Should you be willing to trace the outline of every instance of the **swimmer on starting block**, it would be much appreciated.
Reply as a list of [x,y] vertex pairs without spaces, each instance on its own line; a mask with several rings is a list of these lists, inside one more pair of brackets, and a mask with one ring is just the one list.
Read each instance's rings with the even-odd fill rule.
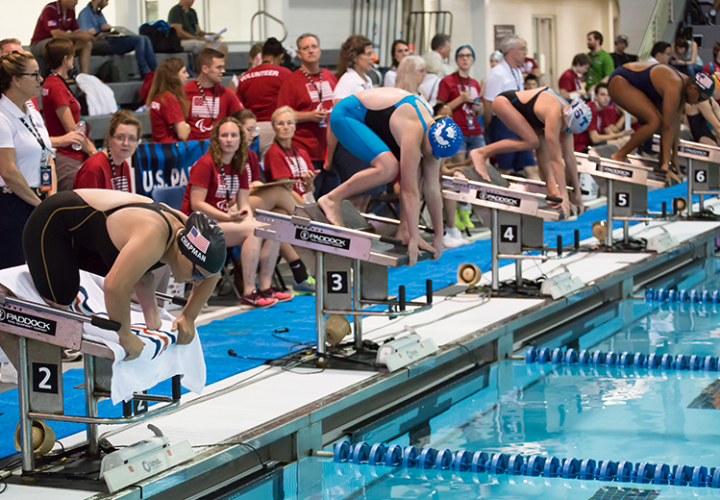
[[[570,216],[570,202],[577,207],[579,214],[584,211],[574,150],[573,134],[584,132],[590,124],[592,113],[589,107],[579,99],[568,102],[551,88],[544,88],[521,91],[512,90],[501,93],[493,103],[493,112],[509,129],[520,137],[516,139],[505,139],[471,151],[470,155],[475,169],[483,178],[489,179],[486,166],[486,158],[497,154],[530,150],[536,150],[538,166],[542,177],[546,183],[549,196],[562,198],[561,207],[566,218]],[[568,195],[567,185],[568,181],[573,188],[572,194]],[[566,179],[566,168],[569,175]]]
[[131,291],[135,291],[148,327],[155,330],[161,327],[152,270],[166,264],[170,266],[174,279],[179,282],[193,282],[193,288],[186,306],[172,325],[178,332],[178,344],[189,344],[195,333],[194,321],[214,289],[226,257],[225,239],[222,230],[206,216],[197,212],[188,216],[140,195],[108,190],[81,189],[59,193],[48,198],[35,208],[27,222],[23,235],[23,247],[29,270],[38,293],[53,307],[65,309],[72,304],[80,289],[80,269],[105,277],[104,292],[108,317],[122,325],[118,332],[120,343],[127,353],[125,360],[137,359],[144,346],[143,341],[132,333],[130,326]]
[[[418,97],[398,88],[380,88],[361,91],[338,102],[330,115],[331,133],[354,155],[372,166],[357,173],[338,187],[317,201],[331,224],[342,225],[341,202],[350,197],[390,182],[400,175],[400,224],[397,237],[408,245],[409,265],[414,265],[421,250],[434,252],[435,258],[439,258],[442,250],[443,225],[441,187],[439,182],[440,158],[448,158],[456,154],[462,142],[462,131],[449,117],[434,121],[431,112]],[[421,181],[425,198],[435,232],[432,246],[420,238],[418,224],[419,218]]]
[[638,118],[643,124],[630,138],[626,145],[610,157],[614,160],[626,162],[629,154],[659,131],[661,138],[659,162],[657,171],[665,174],[667,183],[680,183],[679,168],[677,161],[677,151],[682,114],[686,104],[696,104],[711,97],[715,86],[711,76],[699,72],[694,79],[665,64],[645,62],[635,62],[619,67],[612,73],[608,82],[609,91],[613,101],[632,115]]

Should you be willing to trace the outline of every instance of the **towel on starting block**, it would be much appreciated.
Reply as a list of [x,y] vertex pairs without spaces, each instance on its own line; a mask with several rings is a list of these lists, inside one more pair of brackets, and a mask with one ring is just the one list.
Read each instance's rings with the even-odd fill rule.
[[[134,392],[144,391],[176,375],[182,375],[182,385],[189,390],[198,394],[203,390],[206,382],[206,368],[198,334],[189,345],[176,345],[177,333],[171,330],[174,318],[165,310],[159,309],[163,327],[159,330],[149,330],[145,324],[144,317],[139,305],[133,304],[131,312],[131,330],[144,341],[145,345],[140,357],[131,361],[122,361],[126,354],[120,344],[116,332],[101,329],[88,323],[84,324],[83,339],[104,344],[113,351],[114,355],[111,394],[113,404],[131,399]],[[104,299],[104,278],[80,270],[80,291],[69,310],[89,316],[94,315],[107,317]],[[0,270],[0,284],[9,290],[18,298],[44,305],[43,300],[35,288],[28,267],[24,265]]]

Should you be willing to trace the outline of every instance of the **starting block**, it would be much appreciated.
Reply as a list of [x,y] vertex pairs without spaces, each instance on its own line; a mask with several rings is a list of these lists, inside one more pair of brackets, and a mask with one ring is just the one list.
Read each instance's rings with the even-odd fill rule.
[[[113,351],[104,345],[83,339],[83,325],[87,323],[106,330],[119,331],[120,324],[105,318],[96,316],[90,317],[11,297],[4,293],[0,293],[0,345],[18,371],[19,417],[19,439],[23,474],[35,471],[35,455],[33,447],[33,421],[49,420],[87,424],[87,455],[93,458],[99,458],[98,425],[103,424],[126,424],[142,421],[179,407],[181,394],[180,375],[172,377],[172,397],[143,394],[135,394],[132,400],[123,403],[123,418],[98,418],[97,404],[100,400],[109,397],[112,374]],[[84,361],[84,385],[86,416],[65,415],[62,379],[62,352],[65,348],[81,351]],[[186,300],[159,294],[161,299],[183,304]],[[147,406],[148,402],[166,403],[161,407],[148,411]]]
[[[710,212],[705,212],[704,203],[705,196],[716,196],[720,194],[720,147],[683,140],[679,140],[678,157],[686,160],[687,184],[687,218],[691,220],[694,216],[692,205],[693,195],[699,195],[699,215]],[[660,136],[656,135],[653,138],[653,151],[660,152]]]
[[[522,286],[522,260],[549,260],[544,243],[543,227],[544,221],[556,221],[560,219],[561,211],[546,206],[546,201],[560,202],[563,200],[542,194],[542,183],[535,182],[532,189],[517,189],[456,177],[444,176],[442,180],[444,189],[442,193],[444,198],[471,204],[475,208],[484,208],[490,210],[492,292],[499,292],[499,259],[515,259],[516,267],[516,286],[519,290]],[[525,251],[541,251],[542,255],[526,255]],[[562,244],[560,240],[557,249],[558,256],[562,254]],[[579,244],[576,236],[576,246]]]
[[[291,244],[306,255],[310,252],[314,261],[316,284],[316,310],[317,356],[320,363],[326,354],[326,315],[353,315],[354,346],[357,351],[363,351],[362,316],[386,316],[395,317],[412,314],[432,307],[432,281],[426,280],[426,303],[406,301],[404,286],[400,286],[397,299],[390,299],[388,292],[388,268],[405,266],[408,262],[407,247],[398,239],[373,233],[368,220],[391,222],[396,226],[399,221],[363,215],[347,200],[341,206],[345,228],[329,224],[322,211],[316,203],[299,205],[293,217],[261,210],[256,211],[256,220],[266,224],[256,229],[255,234],[259,237]],[[367,310],[366,306],[388,306],[388,311]],[[417,260],[428,260],[433,256],[430,252],[421,252]]]
[[647,222],[667,217],[667,213],[650,213],[647,209],[647,194],[649,188],[662,188],[666,185],[663,180],[656,178],[651,167],[615,161],[610,159],[576,152],[578,172],[607,180],[607,234],[605,238],[605,245],[609,248],[613,248],[612,221],[619,220],[623,222],[623,241],[626,246],[629,242],[629,222],[634,221],[642,221]]

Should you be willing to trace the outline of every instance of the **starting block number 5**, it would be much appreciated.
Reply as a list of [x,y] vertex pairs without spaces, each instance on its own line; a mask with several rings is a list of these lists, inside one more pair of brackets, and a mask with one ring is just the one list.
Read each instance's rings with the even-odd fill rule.
[[705,183],[707,180],[707,172],[704,170],[696,170],[695,173],[695,182],[700,183]]
[[620,207],[627,207],[629,203],[629,193],[619,192],[617,192],[615,198],[615,206]]
[[348,273],[345,271],[330,271],[326,273],[327,279],[328,293],[339,294],[347,294],[349,290],[348,281]]
[[517,241],[518,225],[501,225],[501,237],[500,241],[503,243],[514,243]]
[[33,392],[56,394],[58,394],[59,377],[58,376],[58,365],[52,364],[36,363],[32,363],[32,384]]

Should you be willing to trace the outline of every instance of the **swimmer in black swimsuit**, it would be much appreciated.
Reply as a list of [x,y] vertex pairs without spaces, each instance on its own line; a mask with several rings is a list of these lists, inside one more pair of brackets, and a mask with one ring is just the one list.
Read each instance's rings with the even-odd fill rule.
[[160,328],[161,322],[154,292],[154,279],[150,271],[165,264],[170,266],[174,279],[179,282],[193,282],[193,290],[182,313],[174,322],[173,329],[178,331],[178,344],[188,344],[195,335],[194,321],[214,289],[226,257],[225,240],[221,229],[203,214],[193,213],[190,217],[142,196],[116,191],[87,189],[59,193],[43,201],[30,215],[23,234],[23,245],[28,267],[37,290],[47,303],[60,309],[66,309],[77,296],[80,285],[79,271],[84,270],[105,277],[105,302],[109,318],[120,323],[119,341],[127,353],[126,361],[140,356],[145,343],[130,330],[130,308],[131,292],[135,291],[148,327],[152,329]]
[[[471,151],[470,155],[475,169],[482,177],[487,178],[486,159],[496,154],[532,150],[537,150],[537,160],[541,175],[547,185],[548,195],[563,198],[562,207],[565,217],[570,216],[570,201],[576,206],[579,212],[584,211],[574,151],[573,134],[583,132],[588,126],[592,117],[590,109],[580,99],[569,103],[553,90],[546,87],[524,91],[509,91],[499,94],[493,104],[493,112],[509,129],[520,137],[516,139],[505,139]],[[568,195],[567,182],[574,188],[572,196]]]
[[640,120],[643,124],[631,137],[625,146],[611,156],[613,160],[625,162],[629,154],[659,131],[661,138],[661,143],[658,170],[665,173],[668,183],[680,183],[677,152],[682,115],[686,103],[695,104],[712,96],[714,84],[709,75],[699,74],[693,79],[668,65],[646,62],[634,62],[617,68],[610,77],[608,84],[610,95],[615,103]]

